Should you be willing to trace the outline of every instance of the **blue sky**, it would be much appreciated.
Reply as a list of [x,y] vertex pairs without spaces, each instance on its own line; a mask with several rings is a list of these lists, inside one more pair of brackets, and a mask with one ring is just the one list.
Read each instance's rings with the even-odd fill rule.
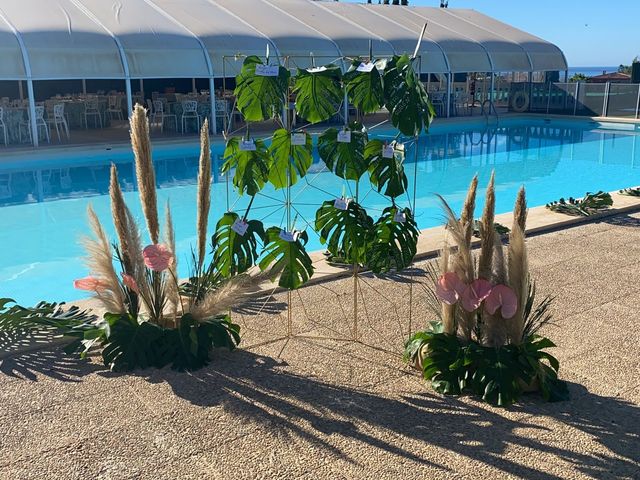
[[[564,52],[571,67],[590,66],[612,66],[622,64],[629,64],[636,55],[640,55],[640,0],[529,0],[449,0],[449,8],[472,8],[557,44]],[[439,0],[410,0],[410,5],[431,6],[439,6]]]

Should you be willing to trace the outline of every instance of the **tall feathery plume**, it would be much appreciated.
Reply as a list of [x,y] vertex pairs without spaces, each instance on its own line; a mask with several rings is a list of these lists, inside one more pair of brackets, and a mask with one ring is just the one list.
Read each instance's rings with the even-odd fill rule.
[[509,284],[516,294],[518,301],[518,307],[516,313],[509,321],[509,337],[512,344],[521,344],[524,325],[524,307],[527,300],[529,288],[529,275],[528,258],[524,233],[527,223],[523,223],[521,228],[521,221],[526,218],[526,201],[524,189],[521,189],[516,202],[514,212],[518,211],[518,217],[514,216],[514,220],[510,234],[508,252],[508,266]]
[[107,311],[114,313],[125,313],[127,310],[125,304],[123,291],[121,289],[118,277],[113,265],[113,255],[111,246],[104,230],[96,214],[91,205],[89,205],[87,211],[89,222],[95,238],[86,238],[82,240],[88,255],[86,259],[86,263],[91,273],[100,279],[105,284],[105,290],[100,292],[96,292],[95,297],[103,304]]
[[129,243],[130,232],[129,234],[129,224],[126,211],[126,206],[122,192],[120,187],[116,165],[112,163],[110,174],[110,185],[109,189],[112,217],[120,245],[120,249],[124,266],[125,272],[130,275],[134,275],[134,267],[131,258],[131,246]]
[[155,173],[152,161],[150,137],[149,136],[149,124],[145,109],[137,103],[130,120],[130,133],[132,148],[135,156],[136,174],[140,198],[147,226],[152,243],[157,244],[159,240],[159,228],[156,193],[156,186]]
[[480,231],[481,243],[480,254],[478,264],[478,277],[483,278],[487,280],[491,280],[492,272],[493,255],[496,233],[494,226],[495,206],[495,173],[493,171],[487,188],[483,213],[480,223]]
[[473,232],[475,206],[478,182],[478,177],[476,174],[470,183],[460,217],[460,222],[465,231],[465,241],[470,244]]
[[198,268],[203,266],[206,249],[208,221],[208,217],[210,209],[211,183],[211,159],[210,144],[208,130],[208,121],[206,118],[202,127],[200,140],[201,144],[201,148],[199,164],[198,183],[197,216],[198,256]]
[[526,222],[528,213],[527,208],[525,192],[524,186],[521,186],[518,193],[514,210],[513,214],[514,218],[514,224],[517,223],[522,231],[522,232],[526,232]]
[[[457,219],[454,213],[443,197],[439,196],[447,219],[447,230],[453,242],[457,247],[457,251],[450,263],[451,263],[450,271],[455,272],[463,282],[470,284],[475,278],[475,268],[471,248],[471,237],[467,235],[468,231],[467,225],[472,225],[475,203],[475,194],[477,183],[472,181],[469,189],[474,193],[467,196],[464,209],[465,217],[472,220],[464,222]],[[460,315],[455,318],[458,320],[457,326],[461,331],[462,335],[467,341],[471,339],[471,336],[476,323],[474,313],[460,311]]]
[[[456,333],[455,310],[455,305],[449,305],[442,302],[442,317],[443,331],[449,335],[453,335]],[[441,276],[450,271],[450,248],[447,236],[445,236],[442,249],[441,249],[439,257],[439,267]]]
[[166,207],[164,237],[164,242],[173,254],[173,261],[169,268],[172,278],[165,282],[165,292],[170,308],[174,323],[177,326],[176,320],[178,308],[180,301],[179,291],[177,283],[178,279],[177,274],[177,261],[175,237],[171,212],[169,202],[167,202]]
[[139,227],[129,208],[125,207],[128,229],[127,243],[129,246],[130,259],[133,267],[133,271],[132,275],[136,281],[140,292],[139,298],[141,298],[147,312],[151,311],[150,298],[151,300],[151,289],[146,276],[143,254],[142,253],[143,249]]

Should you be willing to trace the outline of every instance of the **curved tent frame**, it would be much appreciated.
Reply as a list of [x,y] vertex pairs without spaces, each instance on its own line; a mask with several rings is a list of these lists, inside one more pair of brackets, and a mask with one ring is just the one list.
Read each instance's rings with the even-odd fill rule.
[[[370,42],[377,57],[412,52],[424,24],[429,24],[420,47],[421,73],[446,74],[450,82],[453,73],[459,72],[548,71],[567,71],[567,63],[562,51],[553,44],[472,10],[356,4],[307,0],[19,0],[0,0],[0,80],[27,81],[30,104],[34,106],[33,81],[69,79],[124,79],[126,84],[128,106],[131,111],[131,80],[150,78],[208,78],[212,88],[214,79],[223,77],[223,59],[241,55],[262,55],[269,44],[280,58],[296,58],[298,66],[308,66],[311,57],[340,60],[368,55]],[[32,124],[33,141],[37,146],[37,135]],[[215,127],[215,111],[212,107],[212,126]]]

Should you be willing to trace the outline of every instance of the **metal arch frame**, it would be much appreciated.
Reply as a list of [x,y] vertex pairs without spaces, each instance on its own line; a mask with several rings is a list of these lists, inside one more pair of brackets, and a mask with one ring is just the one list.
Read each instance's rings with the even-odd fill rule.
[[[445,51],[443,47],[436,41],[430,38],[428,40],[434,44],[439,48],[442,53],[448,71],[447,72],[447,118],[450,117],[450,106],[452,77],[452,73],[451,66],[448,56]],[[412,30],[393,19],[385,17],[374,9],[370,9],[369,11],[382,18],[388,21],[409,32],[414,33]],[[421,18],[428,22],[428,20],[421,16]],[[359,7],[365,8],[364,4]]]
[[132,96],[130,71],[128,62],[124,48],[118,37],[98,19],[99,18],[84,5],[77,0],[69,0],[91,20],[99,26],[111,36],[115,43],[119,52],[120,57],[124,72],[128,115],[130,116],[133,111]]
[[281,64],[283,58],[280,50],[273,40],[269,37],[263,32],[253,25],[243,19],[230,10],[216,2],[215,0],[204,0],[217,8],[222,10],[226,13],[245,25],[256,32],[264,38],[274,49],[279,62]]
[[[311,30],[317,33],[333,44],[336,49],[336,52],[339,56],[341,60],[342,66],[343,71],[346,71],[346,68],[344,60],[344,54],[336,42],[328,36],[315,28],[298,19],[294,16],[272,3],[265,0],[261,1],[266,4],[270,7],[275,9],[281,13],[301,23]],[[346,92],[345,92],[343,104],[343,113],[345,124],[348,123],[348,100]],[[288,104],[284,107],[288,110],[289,106]]]
[[27,84],[29,104],[29,112],[32,141],[35,148],[39,146],[38,130],[35,115],[35,100],[31,67],[29,55],[21,35],[15,27],[6,16],[2,10],[0,10],[0,17],[12,31],[16,38],[20,48],[24,65]]
[[[416,12],[417,15],[427,21],[435,24],[448,31],[456,33],[461,36],[480,46],[480,47],[485,53],[489,62],[491,70],[490,71],[491,75],[490,92],[490,101],[493,105],[493,95],[495,88],[495,65],[492,57],[488,49],[481,42],[454,30],[442,24],[427,18],[420,13]],[[453,72],[449,71],[449,78],[447,86],[447,117],[450,117]]]
[[211,120],[210,129],[214,134],[217,132],[216,117],[216,110],[214,84],[214,72],[213,65],[210,58],[208,50],[199,36],[195,35],[191,30],[159,6],[152,0],[142,0],[144,2],[163,16],[188,32],[198,43],[203,53],[209,74],[210,106],[210,114]]
[[379,35],[374,32],[372,33],[368,32],[355,22],[345,17],[341,17],[336,13],[332,11],[322,4],[322,2],[318,2],[313,0],[307,0],[307,4],[308,3],[325,11],[331,15],[337,17],[355,27],[367,33],[370,37],[374,37],[378,40],[387,44],[391,49],[394,54],[397,54],[397,51],[391,42],[383,37]]

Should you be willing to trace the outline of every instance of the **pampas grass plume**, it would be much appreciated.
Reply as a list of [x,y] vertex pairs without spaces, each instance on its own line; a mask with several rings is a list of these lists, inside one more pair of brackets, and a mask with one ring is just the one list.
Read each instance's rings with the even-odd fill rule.
[[201,148],[199,164],[198,181],[197,212],[198,259],[199,266],[203,266],[206,249],[208,221],[208,217],[210,209],[211,183],[211,161],[210,144],[208,132],[208,120],[205,119],[200,135]]

